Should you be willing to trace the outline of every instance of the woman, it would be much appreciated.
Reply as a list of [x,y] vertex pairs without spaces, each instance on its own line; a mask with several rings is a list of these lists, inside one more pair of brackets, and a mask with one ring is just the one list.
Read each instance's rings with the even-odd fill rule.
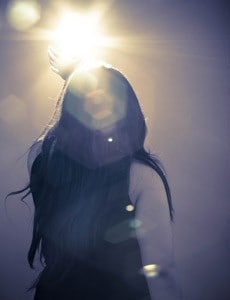
[[[106,65],[101,65],[88,68],[78,68],[68,77],[58,102],[52,122],[31,148],[28,160],[30,178],[28,186],[22,190],[11,194],[27,192],[23,199],[31,192],[35,207],[32,242],[28,254],[28,260],[32,269],[36,251],[40,252],[40,257],[45,263],[44,269],[33,286],[36,290],[34,300],[84,300],[93,299],[110,300],[179,299],[173,268],[171,226],[173,211],[169,186],[163,170],[158,160],[143,149],[146,132],[145,120],[136,96],[129,82],[118,70]],[[56,65],[52,59],[52,66]]]

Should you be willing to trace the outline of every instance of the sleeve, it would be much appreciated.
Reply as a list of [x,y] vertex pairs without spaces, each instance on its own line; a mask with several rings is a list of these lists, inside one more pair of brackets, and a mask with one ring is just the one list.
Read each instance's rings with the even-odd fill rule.
[[136,162],[131,166],[130,183],[130,199],[135,207],[136,214],[135,217],[140,225],[136,230],[141,253],[143,267],[143,271],[146,277],[152,299],[157,300],[181,300],[182,298],[180,289],[178,284],[178,280],[173,255],[173,242],[172,225],[170,219],[167,199],[163,184],[159,175],[149,167],[137,162]]
[[34,161],[41,151],[42,143],[42,141],[38,141],[34,143],[31,147],[29,151],[28,157],[27,160],[27,167],[29,175],[30,175],[31,170],[32,166],[32,165]]

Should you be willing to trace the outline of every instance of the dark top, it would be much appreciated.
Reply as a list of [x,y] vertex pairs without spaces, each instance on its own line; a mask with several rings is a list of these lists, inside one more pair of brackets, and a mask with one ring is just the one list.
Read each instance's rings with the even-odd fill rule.
[[[91,219],[88,212],[94,212],[92,225],[90,229],[100,233],[89,254],[85,251],[81,254],[70,244],[68,253],[56,256],[57,246],[52,241],[58,242],[57,236],[53,237],[53,232],[47,239],[43,238],[42,248],[45,259],[46,265],[38,281],[34,300],[60,300],[103,299],[112,300],[116,299],[148,300],[152,299],[175,300],[182,299],[177,281],[177,275],[172,254],[172,229],[169,217],[166,195],[162,182],[157,174],[149,167],[135,161],[131,163],[129,189],[129,195],[124,196],[123,186],[127,191],[127,183],[114,185],[111,192],[112,197],[107,197],[108,209],[103,210],[109,215],[108,222],[97,210],[81,211],[86,206],[82,205],[80,212],[84,214],[83,222]],[[30,153],[28,161],[28,170],[30,175],[33,161],[40,154],[42,144],[38,142]],[[142,273],[143,265],[155,265],[160,267],[160,273],[155,275],[147,274],[146,278]],[[77,242],[84,237],[84,223],[72,230],[75,234],[70,236]],[[92,197],[88,197],[87,201],[92,200],[91,204],[105,198],[96,196],[95,191],[90,193]],[[59,211],[69,218],[72,208],[63,213],[63,208]],[[126,205],[133,205],[136,209],[132,211],[126,210]],[[141,227],[135,222],[134,217],[140,220]],[[54,214],[49,213],[49,218]],[[103,191],[98,187],[97,191]],[[63,220],[59,216],[57,220]],[[151,293],[151,299],[149,293],[149,288]],[[98,229],[98,219],[100,225]],[[148,279],[148,287],[146,281]]]
[[45,278],[48,268],[52,268],[52,247],[45,243],[43,244],[45,254],[46,266],[43,271],[36,289],[35,300],[90,300],[94,299],[101,300],[146,300],[150,298],[146,281],[144,275],[141,273],[142,265],[139,247],[135,232],[134,211],[130,212],[125,209],[126,205],[131,204],[128,198],[125,205],[117,205],[111,214],[109,225],[105,227],[104,234],[96,243],[94,250],[85,257],[80,257],[72,261],[72,266],[65,277],[64,273],[65,271],[64,264],[67,260],[60,261],[59,270],[55,269],[58,282],[49,282],[49,278]]
[[[95,225],[89,222],[91,229],[97,232],[90,251],[78,251],[73,250],[65,252],[60,252],[56,256],[58,244],[54,245],[52,239],[43,236],[41,245],[46,265],[38,278],[34,300],[142,300],[151,300],[145,276],[142,271],[142,264],[140,250],[136,234],[135,209],[131,211],[127,210],[127,206],[132,204],[130,200],[129,195],[125,196],[123,189],[127,183],[123,184],[122,176],[110,189],[110,193],[117,196],[111,198],[111,200],[103,210],[102,214],[93,214],[94,218],[100,218],[98,223],[95,219]],[[83,230],[84,223],[80,223],[72,230],[76,235],[76,244],[81,236]],[[92,190],[88,193],[87,201],[100,201]],[[63,208],[59,212],[57,220],[61,220],[68,214]],[[86,215],[86,219],[92,217]]]

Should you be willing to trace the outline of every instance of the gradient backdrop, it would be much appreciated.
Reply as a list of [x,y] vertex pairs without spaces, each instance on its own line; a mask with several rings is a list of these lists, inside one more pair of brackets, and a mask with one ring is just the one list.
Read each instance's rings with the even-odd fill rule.
[[[122,38],[119,47],[108,52],[103,56],[111,63],[123,71],[133,84],[147,118],[149,131],[146,146],[160,156],[166,168],[171,186],[176,214],[175,235],[175,247],[177,263],[185,300],[230,300],[230,202],[230,190],[229,177],[230,161],[229,124],[230,106],[229,101],[230,81],[230,12],[227,2],[219,0],[109,0],[104,2],[102,22],[107,33]],[[69,3],[79,9],[84,9],[97,5],[99,1],[44,1],[39,1],[41,8],[41,19],[32,29],[32,33],[13,30],[7,22],[6,13],[7,1],[0,3],[0,195],[1,199],[0,212],[0,300],[32,300],[33,293],[24,292],[37,273],[29,269],[26,256],[31,236],[33,209],[30,197],[28,201],[29,207],[19,201],[19,197],[11,197],[3,206],[6,193],[24,186],[28,179],[24,153],[42,130],[52,114],[56,99],[63,83],[57,76],[50,72],[47,57],[47,48],[50,41],[43,40],[34,34],[37,28],[49,28],[63,3]]]

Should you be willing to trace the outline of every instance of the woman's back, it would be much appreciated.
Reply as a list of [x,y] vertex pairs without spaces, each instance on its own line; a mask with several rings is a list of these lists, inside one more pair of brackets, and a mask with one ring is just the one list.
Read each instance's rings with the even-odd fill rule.
[[[123,300],[148,299],[149,294],[146,280],[142,271],[142,264],[139,246],[136,235],[135,209],[129,197],[129,182],[130,160],[123,160],[111,166],[89,171],[81,181],[81,189],[76,189],[74,195],[69,195],[74,199],[60,199],[60,189],[57,189],[56,213],[48,216],[45,228],[41,233],[42,243],[42,251],[46,265],[37,284],[35,300],[41,299],[45,300],[60,299],[119,299]],[[31,177],[36,177],[36,173],[39,168],[40,158],[38,154],[32,167]],[[36,207],[36,200],[40,196],[33,193],[33,197]],[[40,173],[38,178],[44,178]]]
[[[34,286],[36,286],[35,300],[87,300],[91,299],[110,300],[150,300],[150,289],[153,299],[178,299],[172,275],[171,231],[170,222],[173,216],[173,210],[169,186],[160,162],[143,148],[146,134],[146,126],[144,116],[135,93],[127,79],[118,71],[106,65],[86,71],[74,72],[66,84],[58,102],[52,123],[46,129],[39,142],[34,144],[29,154],[29,170],[30,178],[28,186],[17,193],[28,191],[24,198],[31,192],[35,208],[32,240],[27,259],[32,268],[37,250],[45,262],[45,267]],[[140,179],[146,173],[151,179],[149,183],[147,178]],[[145,270],[154,270],[147,275]]]

